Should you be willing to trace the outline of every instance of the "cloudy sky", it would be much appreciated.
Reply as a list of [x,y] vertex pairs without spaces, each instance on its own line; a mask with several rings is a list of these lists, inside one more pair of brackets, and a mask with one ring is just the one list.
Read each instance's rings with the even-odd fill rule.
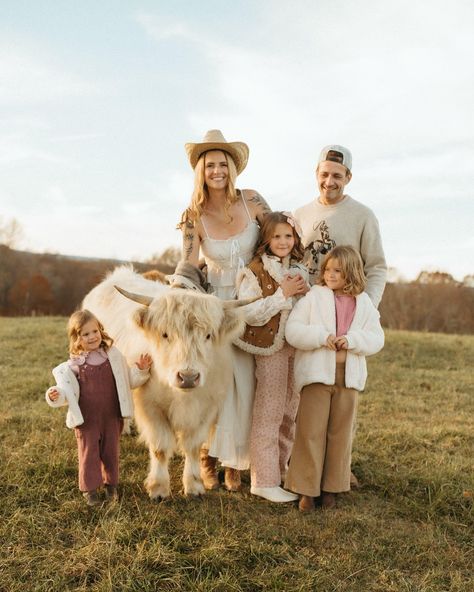
[[78,255],[143,260],[181,241],[175,225],[191,195],[193,176],[183,148],[185,141],[199,141],[208,129],[220,128],[228,140],[242,140],[250,145],[250,161],[237,186],[256,188],[274,209],[292,209],[316,198],[314,168],[319,149],[330,142],[349,146],[353,153],[353,178],[347,192],[374,209],[381,226],[388,263],[409,279],[422,269],[447,271],[459,279],[474,271],[474,116],[474,17],[471,0],[345,0],[219,0],[99,0],[2,0],[0,4],[0,216],[4,221],[15,217],[24,229],[23,249]]

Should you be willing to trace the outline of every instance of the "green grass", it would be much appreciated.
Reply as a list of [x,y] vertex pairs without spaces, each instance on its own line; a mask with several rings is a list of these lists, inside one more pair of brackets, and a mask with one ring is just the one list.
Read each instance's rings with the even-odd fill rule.
[[66,357],[65,318],[6,319],[0,317],[0,541],[0,591],[34,591],[263,591],[466,592],[474,589],[473,499],[467,493],[474,491],[474,403],[472,377],[474,362],[474,337],[400,332],[388,332],[385,350],[370,360],[368,388],[360,397],[358,428],[352,465],[363,485],[360,490],[342,496],[337,511],[301,515],[293,505],[276,505],[249,496],[247,474],[243,493],[212,492],[199,500],[186,500],[180,493],[181,460],[177,458],[172,463],[173,498],[163,503],[150,502],[141,484],[147,473],[147,452],[131,436],[122,439],[121,502],[96,509],[86,507],[78,492],[74,434],[64,426],[65,412],[47,407],[43,393],[52,380],[50,369]]

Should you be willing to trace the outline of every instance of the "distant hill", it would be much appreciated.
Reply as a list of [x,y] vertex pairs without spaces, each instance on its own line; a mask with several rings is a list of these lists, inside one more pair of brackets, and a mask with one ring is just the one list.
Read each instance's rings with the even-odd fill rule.
[[85,295],[110,271],[119,265],[130,264],[140,273],[155,269],[167,274],[175,270],[168,265],[150,264],[110,259],[90,258],[53,254],[41,254],[15,250],[0,244],[0,315],[9,316],[38,315],[68,315],[77,308]]
[[[69,315],[78,307],[86,294],[110,271],[119,265],[130,264],[140,273],[156,269],[166,274],[173,273],[174,267],[167,263],[176,256],[175,249],[154,257],[154,264],[107,259],[88,258],[53,254],[40,254],[10,249],[4,245],[0,245],[0,316]],[[414,282],[392,282],[387,284],[380,309],[382,323],[385,328],[449,333],[474,334],[474,289],[472,285],[472,276],[467,276],[464,282],[457,282],[448,274],[437,272],[422,272]]]

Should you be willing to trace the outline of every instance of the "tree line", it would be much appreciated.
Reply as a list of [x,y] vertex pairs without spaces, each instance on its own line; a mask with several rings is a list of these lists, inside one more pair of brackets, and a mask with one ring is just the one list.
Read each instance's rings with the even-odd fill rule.
[[[0,316],[70,315],[80,304],[85,295],[104,278],[106,274],[124,262],[118,260],[78,258],[52,254],[39,254],[15,250],[0,244]],[[155,269],[165,274],[174,272],[174,267],[165,264],[133,262],[133,266],[140,273]]]
[[383,327],[393,329],[461,334],[474,334],[474,288],[454,280],[449,283],[420,282],[418,277],[415,281],[403,283],[388,283],[386,287],[382,301],[379,308]]
[[[85,295],[110,271],[124,262],[105,259],[84,259],[52,254],[38,254],[15,250],[4,244],[0,246],[0,316],[70,315],[80,304]],[[387,284],[380,308],[382,323],[385,328],[450,333],[474,334],[474,288],[473,276],[467,276],[463,282],[458,282],[447,273],[423,271],[414,282],[403,281],[391,282]],[[157,270],[165,274],[173,273],[180,251],[171,246],[161,254],[156,254],[147,262],[134,262],[133,266],[140,273]]]

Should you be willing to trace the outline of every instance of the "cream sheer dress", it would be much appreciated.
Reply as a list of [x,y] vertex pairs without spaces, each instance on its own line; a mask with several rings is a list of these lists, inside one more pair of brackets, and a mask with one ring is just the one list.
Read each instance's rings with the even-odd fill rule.
[[[217,422],[215,433],[209,444],[209,455],[218,458],[223,465],[241,470],[249,468],[249,441],[255,384],[255,369],[253,356],[233,346],[233,379]],[[240,192],[248,217],[248,223],[243,231],[227,239],[214,239],[209,236],[203,216],[201,222],[206,235],[201,242],[201,249],[208,267],[208,281],[213,286],[215,295],[222,299],[236,299],[235,279],[238,271],[250,262],[253,257],[259,233],[259,227],[256,221],[251,218],[247,205]]]

